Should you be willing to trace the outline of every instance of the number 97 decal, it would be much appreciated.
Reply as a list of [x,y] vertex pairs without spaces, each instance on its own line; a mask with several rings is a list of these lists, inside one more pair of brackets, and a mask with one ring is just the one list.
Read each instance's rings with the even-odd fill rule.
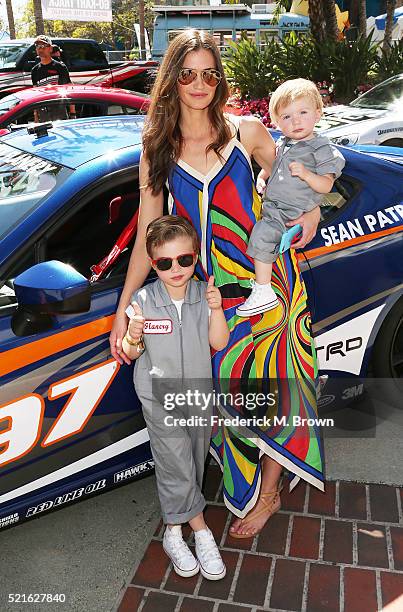
[[[48,399],[53,400],[69,394],[68,399],[41,443],[41,447],[46,447],[79,433],[83,430],[119,371],[120,365],[112,359],[51,385],[48,391]],[[19,459],[31,451],[40,438],[45,410],[45,403],[43,398],[37,394],[33,393],[0,406],[0,467]]]

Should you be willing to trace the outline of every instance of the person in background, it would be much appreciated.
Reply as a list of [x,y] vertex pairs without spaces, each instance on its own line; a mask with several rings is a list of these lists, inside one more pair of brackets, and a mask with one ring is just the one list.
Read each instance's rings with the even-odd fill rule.
[[[53,47],[52,40],[47,35],[39,35],[34,42],[36,52],[40,60],[32,69],[31,76],[33,86],[64,85],[71,83],[69,72],[67,67],[63,62],[53,59],[52,55],[53,51]],[[40,122],[61,119],[76,118],[76,111],[73,103],[69,108],[69,117],[67,113],[64,103],[62,106],[47,106],[34,110],[34,122]]]
[[61,58],[62,49],[57,45],[55,44],[53,45],[52,54],[52,58],[57,61],[62,61]]

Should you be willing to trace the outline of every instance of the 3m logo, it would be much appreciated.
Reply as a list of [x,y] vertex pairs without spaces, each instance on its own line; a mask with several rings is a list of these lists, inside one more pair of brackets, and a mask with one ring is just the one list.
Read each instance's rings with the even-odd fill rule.
[[[46,447],[72,436],[82,431],[86,425],[114,379],[120,367],[116,360],[112,359],[88,369],[78,374],[51,385],[48,391],[48,399],[53,400],[65,395],[70,396],[42,441],[41,446]],[[19,459],[31,451],[38,441],[41,434],[45,408],[44,398],[34,393],[0,406],[0,467]]]

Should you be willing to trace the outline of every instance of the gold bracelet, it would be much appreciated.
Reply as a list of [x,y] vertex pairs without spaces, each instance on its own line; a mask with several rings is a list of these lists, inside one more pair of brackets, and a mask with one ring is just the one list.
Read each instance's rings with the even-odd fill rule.
[[128,344],[132,346],[136,346],[138,345],[138,341],[134,341],[132,337],[127,334],[124,337],[124,338]]
[[137,347],[137,352],[142,352],[145,350],[145,346],[143,341],[143,337],[142,337],[138,340],[134,340],[127,332],[124,338],[129,345]]

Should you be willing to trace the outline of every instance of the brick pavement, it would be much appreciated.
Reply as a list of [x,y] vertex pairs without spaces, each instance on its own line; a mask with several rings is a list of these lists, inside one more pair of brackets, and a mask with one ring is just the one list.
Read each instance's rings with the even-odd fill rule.
[[[190,579],[183,579],[175,574],[162,548],[163,527],[160,523],[140,563],[133,570],[130,580],[119,595],[116,612],[259,612],[263,611],[350,612],[403,611],[403,489],[386,485],[340,481],[328,482],[325,495],[301,481],[292,494],[282,490],[282,510],[272,517],[263,533],[253,539],[237,541],[227,536],[231,516],[222,502],[220,469],[210,464],[207,475],[205,495],[209,502],[205,518],[221,547],[222,555],[227,567],[227,575],[223,580],[215,582],[204,580],[200,574]],[[184,532],[191,546],[193,542],[188,527]]]

